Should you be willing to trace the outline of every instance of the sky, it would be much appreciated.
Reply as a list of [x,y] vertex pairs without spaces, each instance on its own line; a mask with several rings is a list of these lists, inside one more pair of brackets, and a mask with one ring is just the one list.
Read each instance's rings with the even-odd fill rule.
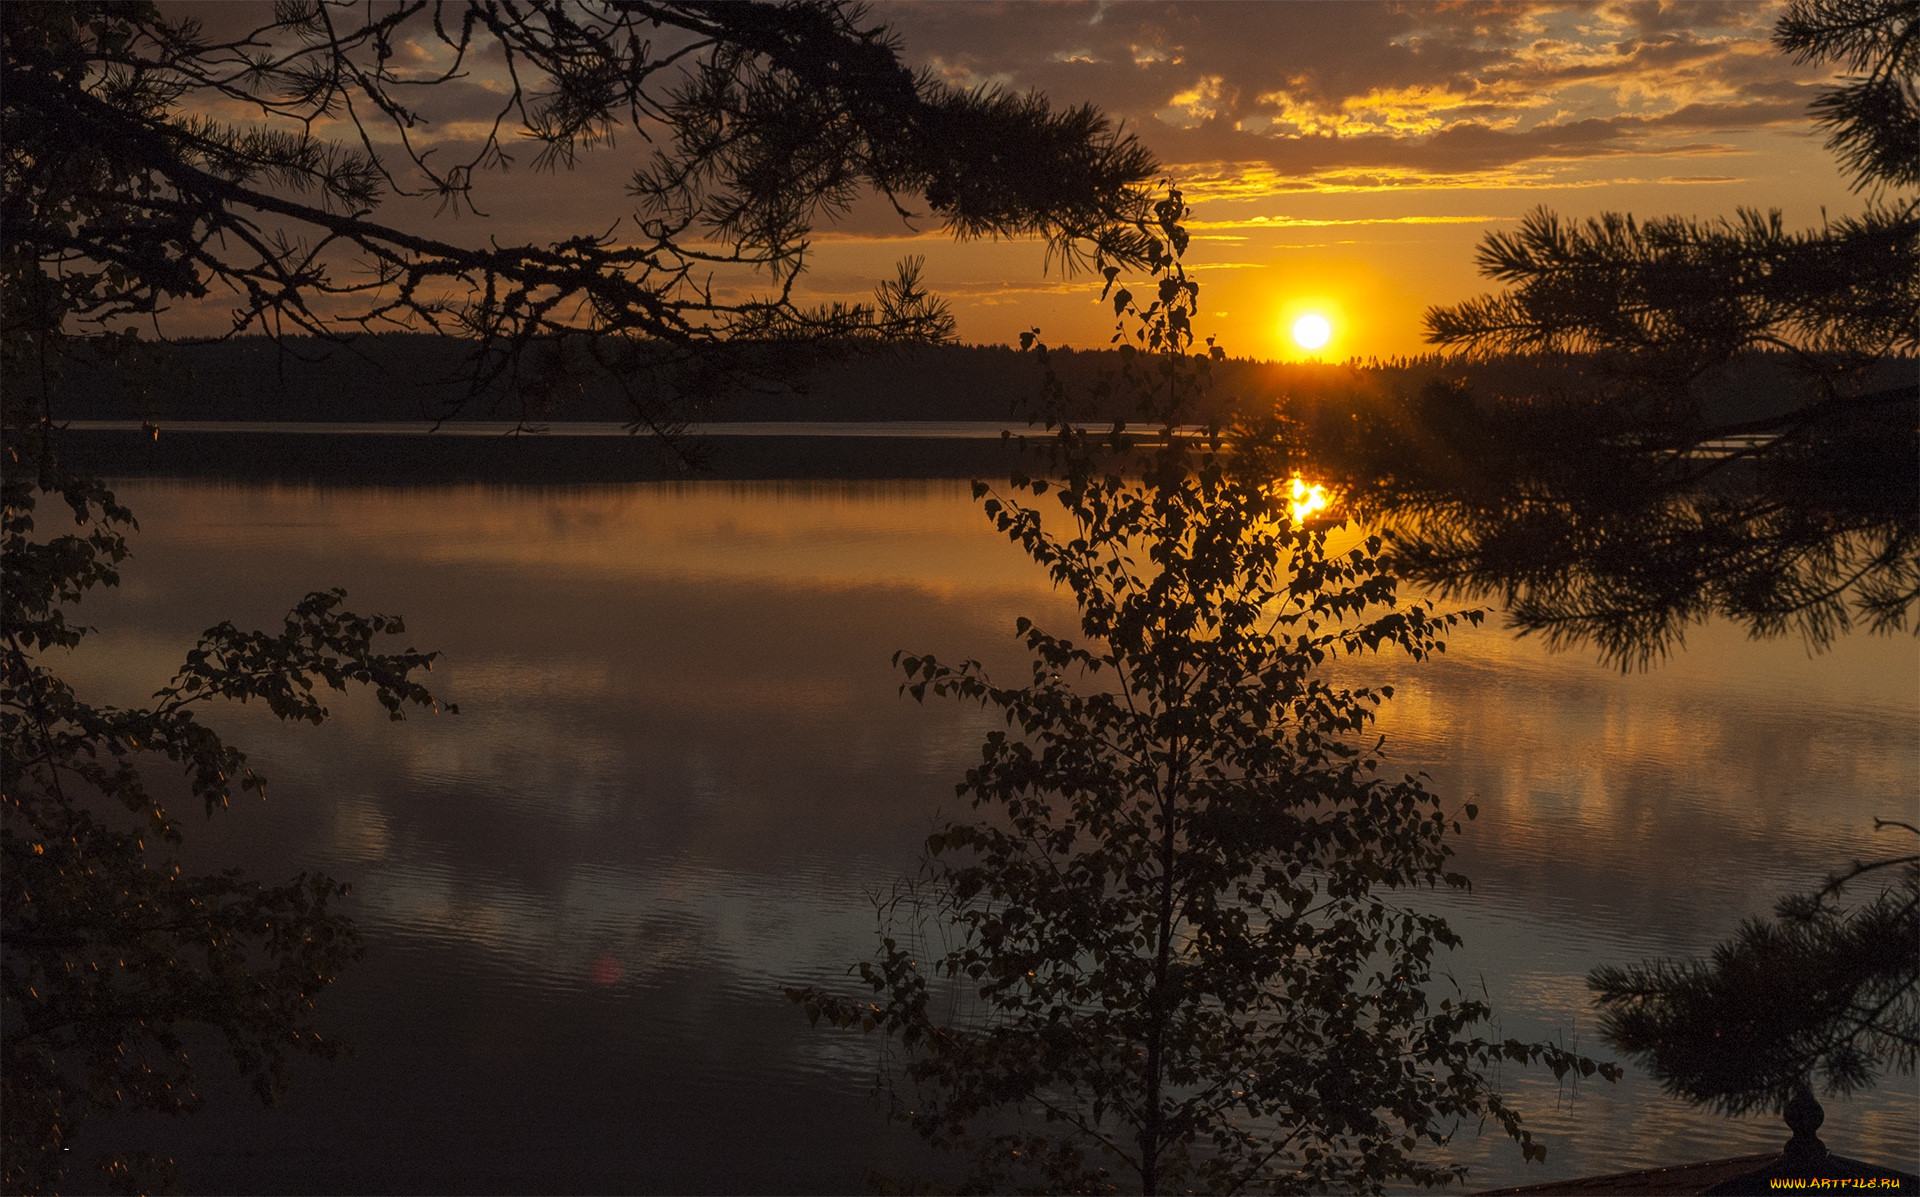
[[[1184,3],[888,1],[870,5],[869,18],[890,28],[906,62],[956,86],[1044,92],[1058,108],[1091,102],[1154,151],[1193,209],[1187,267],[1202,288],[1198,329],[1238,357],[1338,360],[1423,352],[1422,312],[1490,289],[1474,270],[1475,245],[1541,205],[1572,219],[1601,214],[1731,216],[1738,207],[1781,208],[1791,228],[1861,209],[1805,112],[1830,71],[1793,63],[1769,42],[1780,3],[1377,3],[1344,0]],[[1103,346],[1114,325],[1095,278],[1048,273],[1039,243],[957,243],[930,220],[908,223],[877,201],[816,232],[811,266],[795,293],[804,302],[864,299],[904,255],[924,255],[929,284],[951,304],[963,342],[1009,343],[1036,326],[1051,345]],[[556,176],[519,169],[481,181],[477,213],[435,216],[433,199],[395,199],[381,217],[457,240],[547,240],[614,230],[631,207],[622,187],[647,150],[632,134]],[[484,71],[426,100],[416,139],[456,154],[498,104]],[[255,4],[168,3],[217,27],[260,14]],[[1295,345],[1287,330],[1308,313],[1326,318],[1332,338],[1315,352]],[[427,66],[432,47],[400,46]]]
[[[1330,359],[1423,352],[1421,312],[1491,289],[1474,271],[1474,246],[1539,205],[1578,219],[1608,211],[1713,217],[1744,207],[1781,208],[1794,228],[1860,208],[1805,113],[1828,70],[1794,64],[1768,40],[1783,6],[1765,3],[1362,3],[1351,0],[1269,0],[1263,3],[884,3],[872,10],[900,35],[904,59],[955,84],[1041,90],[1058,103],[1094,102],[1155,151],[1194,209],[1187,265],[1203,287],[1200,332],[1213,332],[1235,357],[1306,357],[1285,333],[1304,311],[1324,313],[1335,335],[1317,354]],[[1045,278],[1033,247],[985,247],[929,237],[912,245],[928,257],[930,281],[954,303],[962,340],[999,343],[1036,324],[1051,343],[1104,344],[1113,321],[1084,279]],[[821,288],[903,249],[864,230],[820,254],[814,285]]]

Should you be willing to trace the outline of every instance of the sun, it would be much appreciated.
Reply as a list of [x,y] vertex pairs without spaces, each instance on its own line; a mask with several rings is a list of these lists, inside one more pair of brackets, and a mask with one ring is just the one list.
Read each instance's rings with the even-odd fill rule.
[[1286,289],[1275,313],[1272,335],[1282,359],[1297,362],[1311,362],[1343,356],[1356,329],[1350,319],[1353,305],[1332,286],[1315,287],[1297,284]]
[[1308,350],[1316,350],[1326,345],[1332,334],[1332,326],[1326,317],[1317,313],[1309,313],[1299,317],[1293,324],[1291,330],[1294,341],[1302,348]]
[[1291,478],[1288,488],[1289,502],[1289,513],[1296,524],[1302,523],[1310,516],[1328,507],[1328,499],[1324,487],[1318,484],[1310,484],[1297,474]]

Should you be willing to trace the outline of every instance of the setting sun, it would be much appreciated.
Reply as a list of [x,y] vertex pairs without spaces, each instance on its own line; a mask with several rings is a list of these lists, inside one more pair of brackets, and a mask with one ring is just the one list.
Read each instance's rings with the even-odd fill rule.
[[1295,342],[1301,347],[1308,350],[1317,350],[1324,346],[1330,338],[1332,333],[1331,325],[1327,318],[1317,313],[1309,313],[1298,318],[1292,325],[1292,335]]
[[1296,474],[1291,478],[1289,489],[1290,493],[1289,512],[1294,522],[1299,523],[1328,506],[1328,498],[1322,485],[1308,483]]
[[1348,314],[1354,310],[1349,284],[1305,278],[1296,280],[1281,293],[1287,297],[1280,301],[1271,326],[1274,345],[1283,359],[1295,361],[1336,358],[1344,355],[1355,330]]

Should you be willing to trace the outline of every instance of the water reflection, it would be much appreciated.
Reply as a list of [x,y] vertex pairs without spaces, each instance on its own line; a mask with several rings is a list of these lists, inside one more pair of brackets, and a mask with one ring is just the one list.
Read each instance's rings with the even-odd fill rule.
[[[866,1169],[921,1158],[865,1102],[875,1044],[810,1031],[777,994],[780,984],[832,983],[872,946],[866,892],[910,871],[921,839],[987,729],[977,712],[898,700],[890,652],[908,646],[1015,667],[1009,634],[1018,614],[1063,627],[1071,610],[981,518],[958,481],[889,484],[664,484],[540,490],[259,487],[144,482],[121,491],[146,522],[124,590],[82,612],[103,634],[66,672],[76,684],[128,701],[166,678],[191,635],[216,617],[264,625],[311,586],[347,585],[357,610],[403,610],[413,644],[447,650],[439,685],[464,714],[394,726],[353,703],[326,729],[286,729],[244,710],[221,720],[273,780],[272,801],[194,829],[194,853],[270,876],[320,866],[351,882],[372,952],[340,985],[337,1023],[361,1048],[347,1064],[303,1071],[286,1110],[262,1115],[236,1097],[196,1120],[153,1128],[125,1119],[111,1133],[173,1139],[193,1190],[850,1191]],[[1597,1051],[1582,977],[1593,964],[1701,951],[1772,900],[1872,847],[1870,820],[1920,789],[1920,654],[1910,639],[1849,639],[1821,659],[1711,626],[1663,670],[1624,678],[1580,655],[1551,656],[1494,628],[1463,636],[1430,668],[1394,664],[1389,765],[1432,772],[1438,793],[1482,806],[1462,851],[1475,893],[1445,901],[1469,945],[1453,972],[1494,995],[1510,1035],[1566,1034]],[[1583,1089],[1569,1105],[1545,1078],[1508,1077],[1551,1147],[1550,1166],[1523,1173],[1505,1140],[1466,1145],[1485,1186],[1766,1150],[1782,1137],[1772,1119],[1727,1122],[1662,1099],[1646,1082]],[[1830,1107],[1825,1139],[1843,1153],[1898,1162],[1920,1122],[1912,1095],[1891,1089]]]
[[1485,375],[1486,393],[1438,376],[1416,396],[1377,393],[1290,402],[1284,407],[1286,454],[1310,461],[1352,509],[1389,524],[1397,535],[1393,556],[1401,575],[1464,592],[1498,595],[1516,624],[1568,643],[1593,646],[1630,667],[1664,655],[1709,614],[1823,643],[1848,628],[1910,628],[1920,596],[1920,397],[1910,365],[1888,360],[1844,383],[1871,391],[1792,405],[1795,387],[1749,375],[1735,408],[1765,418],[1726,423],[1725,395],[1710,416],[1700,396],[1685,397],[1586,360],[1515,359]]

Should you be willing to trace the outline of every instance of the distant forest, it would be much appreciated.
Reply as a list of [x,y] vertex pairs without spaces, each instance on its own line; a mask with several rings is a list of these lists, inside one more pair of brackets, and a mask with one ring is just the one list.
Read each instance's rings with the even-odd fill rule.
[[[611,384],[529,402],[499,392],[460,404],[465,387],[457,381],[468,344],[431,335],[383,334],[337,343],[307,338],[244,337],[213,343],[174,346],[131,387],[112,369],[82,366],[69,372],[53,398],[57,420],[424,421],[455,411],[458,419],[527,419],[538,422],[619,421],[630,418],[624,397]],[[869,351],[819,368],[794,387],[710,395],[690,416],[703,421],[998,421],[1017,416],[1040,393],[1041,369],[1033,355],[1002,346],[912,346]],[[1507,358],[1474,362],[1425,354],[1411,359],[1357,360],[1336,364],[1274,362],[1232,358],[1213,364],[1212,386],[1193,414],[1194,423],[1271,411],[1282,398],[1300,404],[1388,402],[1414,395],[1435,379],[1458,379],[1482,397],[1576,393],[1595,382],[1593,367],[1576,359]],[[1785,354],[1751,353],[1702,381],[1710,420],[1761,419],[1803,404],[1808,398]],[[1120,367],[1118,351],[1055,349],[1050,360],[1082,419],[1138,419],[1139,413],[1098,398],[1100,377]],[[1886,362],[1862,390],[1912,383],[1915,362]]]

